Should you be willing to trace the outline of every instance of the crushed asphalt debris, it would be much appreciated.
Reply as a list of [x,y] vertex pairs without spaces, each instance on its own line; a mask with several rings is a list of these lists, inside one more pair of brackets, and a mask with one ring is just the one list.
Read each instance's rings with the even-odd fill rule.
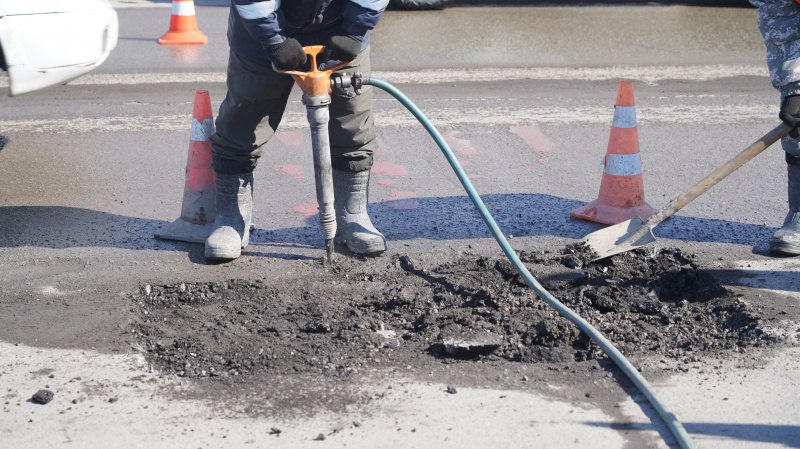
[[[134,320],[129,329],[155,371],[186,377],[230,378],[241,376],[305,373],[344,376],[370,368],[414,366],[422,359],[438,358],[444,360],[566,363],[605,358],[601,350],[584,334],[535,295],[505,259],[462,253],[449,255],[397,256],[323,265],[310,262],[294,273],[275,279],[150,285],[131,295]],[[559,252],[519,252],[520,258],[548,291],[600,330],[622,353],[674,358],[705,353],[725,354],[771,343],[773,339],[759,327],[759,309],[744,298],[729,291],[695,263],[694,258],[678,250],[641,248],[594,262],[580,246],[572,245]]]
[[51,402],[54,397],[54,393],[52,391],[45,389],[41,389],[34,393],[30,400],[34,403],[43,405]]

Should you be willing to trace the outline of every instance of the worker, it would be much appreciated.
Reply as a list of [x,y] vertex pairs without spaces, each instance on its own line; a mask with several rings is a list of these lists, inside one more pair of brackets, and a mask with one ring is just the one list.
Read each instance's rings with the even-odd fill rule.
[[[352,61],[340,71],[369,73],[370,69],[370,32],[377,24],[389,0],[232,0],[229,9],[228,40],[230,48],[227,72],[227,94],[221,105],[215,122],[216,132],[211,136],[212,162],[216,177],[216,199],[217,213],[212,232],[205,242],[205,258],[212,260],[235,260],[248,244],[253,204],[253,172],[261,155],[261,148],[274,134],[281,121],[294,81],[289,75],[277,73],[272,69],[285,70],[300,69],[307,61],[302,46],[325,45],[321,60]],[[364,86],[360,95],[334,88],[331,96],[329,129],[337,227],[335,242],[344,244],[355,254],[378,255],[386,249],[386,239],[373,225],[367,213],[368,187],[374,152],[377,146],[371,110],[372,98],[371,86]],[[256,145],[255,129],[266,120],[266,141]]]
[[800,141],[798,134],[800,123],[800,0],[749,0],[757,9],[757,21],[767,49],[767,61],[773,86],[780,91],[781,97],[779,118],[794,129],[789,136],[782,138],[782,146],[785,151],[788,174],[788,195],[789,211],[781,228],[774,233],[769,243],[770,254],[784,256],[800,256]]

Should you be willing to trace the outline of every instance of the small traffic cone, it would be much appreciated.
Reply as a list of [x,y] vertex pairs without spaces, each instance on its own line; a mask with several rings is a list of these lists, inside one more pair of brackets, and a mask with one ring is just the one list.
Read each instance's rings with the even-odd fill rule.
[[155,238],[199,243],[203,243],[213,230],[213,225],[216,215],[215,195],[216,191],[216,177],[212,165],[211,146],[208,138],[214,131],[214,127],[209,94],[208,90],[198,90],[195,95],[188,157],[186,167],[184,192],[181,212],[181,216],[162,231],[155,234]]
[[620,80],[615,107],[614,117],[605,159],[603,160],[604,168],[598,198],[586,205],[577,208],[570,212],[570,217],[606,224],[616,224],[637,217],[644,221],[657,211],[645,202],[642,172],[642,165],[639,149],[638,135],[632,81],[628,80]]
[[199,30],[196,19],[194,4],[193,0],[173,0],[172,3],[170,25],[169,31],[159,38],[159,44],[206,44],[209,38]]

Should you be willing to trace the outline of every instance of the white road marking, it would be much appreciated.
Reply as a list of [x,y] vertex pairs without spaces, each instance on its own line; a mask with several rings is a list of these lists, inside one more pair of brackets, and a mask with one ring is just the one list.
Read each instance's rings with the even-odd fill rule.
[[[735,76],[769,76],[765,66],[744,66],[704,65],[700,66],[652,66],[648,67],[564,68],[553,67],[518,69],[423,70],[410,72],[373,72],[373,76],[395,84],[417,84],[487,82],[514,80],[553,80],[592,81],[628,78],[654,84],[666,79],[700,81]],[[427,115],[438,127],[466,124],[493,125],[536,124],[611,123],[614,111],[612,107],[566,107],[492,107],[476,109],[463,106],[431,108],[422,108]],[[0,126],[6,132],[58,133],[140,131],[178,131],[190,128],[190,111],[185,114],[168,115],[85,117],[66,119],[19,120],[0,121]],[[654,107],[636,108],[641,123],[664,123],[720,124],[729,122],[774,121],[777,115],[776,105],[755,105],[743,103],[739,105],[665,105]],[[154,73],[91,73],[74,80],[69,84],[102,86],[183,83],[225,83],[225,72]],[[379,125],[401,127],[416,126],[417,122],[409,113],[392,102],[391,109],[376,109],[375,116]],[[305,114],[289,112],[284,118],[283,129],[294,129],[307,127]],[[0,87],[8,87],[6,78],[0,80]]]
[[[518,68],[449,69],[423,70],[403,72],[391,71],[372,71],[373,76],[395,84],[447,84],[473,82],[491,82],[515,80],[548,80],[593,81],[611,80],[625,78],[637,80],[649,84],[656,84],[660,81],[671,80],[705,81],[742,76],[769,77],[766,65],[702,65],[698,66],[652,66],[630,67],[562,67]],[[71,81],[70,85],[126,85],[180,83],[225,83],[225,71],[216,72],[136,73],[91,73]],[[0,81],[0,87],[8,87],[8,80],[5,78]]]
[[[423,108],[423,113],[438,127],[472,124],[487,126],[503,126],[525,124],[565,125],[570,124],[610,124],[613,116],[613,107],[533,107],[527,108],[523,107],[449,108]],[[63,133],[185,131],[191,130],[191,109],[186,114],[85,117],[74,117],[67,119],[0,120],[0,128],[6,133]],[[748,123],[756,121],[773,122],[777,120],[777,105],[766,105],[741,104],[737,105],[669,105],[639,108],[639,123],[712,124]],[[418,126],[417,120],[401,106],[386,109],[378,108],[374,110],[376,125],[384,127],[405,127]],[[285,114],[280,129],[304,129],[308,126],[305,113],[292,111]]]

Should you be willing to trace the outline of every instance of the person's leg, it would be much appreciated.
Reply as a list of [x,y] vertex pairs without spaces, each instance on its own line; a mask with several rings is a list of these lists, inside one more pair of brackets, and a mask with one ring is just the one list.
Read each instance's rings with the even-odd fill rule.
[[228,92],[222,103],[215,123],[216,131],[210,138],[212,149],[212,160],[215,173],[217,190],[216,195],[217,215],[212,233],[205,242],[205,258],[219,260],[230,260],[239,257],[242,249],[248,245],[253,203],[253,171],[261,154],[260,145],[256,145],[255,128],[266,118],[268,123],[267,140],[271,137],[280,123],[293,82],[290,77],[273,72],[271,68],[244,61],[231,52],[227,77]]
[[[771,254],[786,256],[796,256],[800,255],[800,155],[794,155],[787,150],[786,154],[788,185],[788,198],[789,210],[782,227],[774,233],[769,243],[769,249]],[[784,145],[784,149],[789,146],[788,150],[796,149],[797,145],[796,140],[794,144],[790,143]]]
[[[373,154],[377,144],[371,109],[373,95],[371,86],[363,86],[361,94],[334,89],[330,109],[330,118],[329,128],[334,187],[334,203],[337,219],[337,231],[335,242],[345,243],[350,250],[359,254],[378,254],[386,250],[386,239],[373,225],[367,212],[369,179],[373,160]],[[351,73],[355,72],[370,73],[369,49],[365,49],[350,65],[338,71]]]

